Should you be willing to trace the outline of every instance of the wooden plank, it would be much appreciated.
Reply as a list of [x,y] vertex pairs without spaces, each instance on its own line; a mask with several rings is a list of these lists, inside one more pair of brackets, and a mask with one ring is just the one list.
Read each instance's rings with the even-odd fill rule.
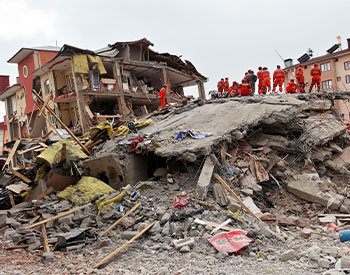
[[42,148],[42,146],[40,145],[36,145],[36,146],[29,148],[23,151],[19,151],[18,153],[20,154],[24,154],[29,152],[34,151],[40,148]]
[[26,229],[30,229],[45,223],[56,220],[60,218],[71,214],[79,210],[83,209],[87,207],[92,206],[92,203],[88,203],[88,204],[78,207],[75,208],[65,212],[41,221],[28,226],[23,227]]
[[[194,221],[195,223],[200,224],[205,226],[206,225],[211,226],[209,227],[214,227],[214,228],[220,225],[220,224],[214,222],[208,221],[204,221],[197,218]],[[241,231],[245,233],[247,233],[247,231],[245,230],[241,230],[243,229],[236,228],[225,226],[224,226],[220,229],[227,231]]]
[[59,161],[64,162],[66,159],[66,143],[63,143],[62,145],[61,156],[61,160]]
[[43,142],[45,142],[49,136],[53,133],[53,130],[50,130],[49,132],[42,137],[41,137],[40,141]]
[[43,224],[41,225],[42,239],[43,244],[44,252],[50,252],[50,248],[49,248],[47,235],[46,230],[46,226],[47,225]]
[[[46,105],[47,105],[50,100],[52,96],[52,94],[50,94],[44,102],[42,106],[42,110],[45,110]],[[39,113],[38,117],[40,117],[41,113]]]
[[15,207],[15,203],[14,198],[12,194],[9,194],[9,197],[12,208]]
[[37,197],[38,198],[33,199],[37,201],[40,200],[46,196],[52,193],[53,191],[54,193],[54,189],[51,185],[46,191],[41,194]]
[[142,204],[140,203],[138,203],[132,207],[124,216],[119,219],[114,223],[99,236],[102,237],[105,235],[117,225],[122,221],[134,211]]
[[38,142],[38,144],[42,146],[44,148],[48,148],[48,144],[47,146],[46,144],[42,142]]
[[16,140],[14,146],[13,146],[9,155],[2,169],[2,170],[13,161],[12,158],[13,158],[18,146],[19,146],[20,140]]
[[112,258],[123,249],[133,242],[141,236],[153,226],[156,222],[155,220],[154,222],[153,222],[145,228],[138,234],[128,241],[121,246],[109,255],[103,259],[97,264],[92,268],[98,268],[102,265],[104,264]]
[[[46,106],[46,108],[56,120],[69,134],[78,144],[86,154],[90,156],[91,154],[87,149],[79,140],[73,133],[58,117],[52,109],[48,106]],[[42,102],[42,99],[40,95],[33,89],[32,93],[33,92]]]
[[214,173],[214,176],[222,185],[231,195],[250,215],[255,219],[260,222],[261,222],[261,219],[254,214],[240,199],[232,190],[227,184],[219,175]]
[[206,198],[213,171],[215,166],[210,157],[207,157],[204,164],[200,175],[197,183],[196,192],[195,192],[197,196],[200,200],[205,200]]
[[10,173],[11,173],[25,182],[29,184],[30,183],[33,181],[23,175],[17,171],[15,169],[11,168]]

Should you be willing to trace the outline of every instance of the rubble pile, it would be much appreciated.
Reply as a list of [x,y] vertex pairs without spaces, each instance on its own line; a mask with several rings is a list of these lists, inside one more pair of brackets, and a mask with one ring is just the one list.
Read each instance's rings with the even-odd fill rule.
[[[195,258],[210,255],[221,261],[239,255],[247,261],[299,263],[299,269],[318,272],[333,268],[346,268],[350,252],[346,244],[339,241],[337,231],[347,229],[350,215],[350,200],[347,196],[350,161],[348,144],[350,139],[347,127],[334,107],[334,99],[327,94],[280,96],[229,99],[204,102],[194,102],[188,105],[153,113],[144,117],[145,124],[120,135],[116,126],[106,137],[103,142],[93,147],[90,155],[82,151],[78,144],[69,139],[40,141],[42,150],[37,157],[16,159],[23,164],[21,169],[8,169],[1,179],[0,209],[0,230],[7,250],[26,249],[30,251],[44,251],[43,262],[54,261],[56,251],[80,253],[86,249],[101,251],[89,261],[88,267],[93,270],[115,264],[112,259],[122,250],[139,242],[142,249],[137,253],[162,253],[168,257],[184,253],[190,254]],[[18,150],[23,150],[24,141],[13,145],[15,155],[20,155]],[[85,138],[84,143],[93,143]]]

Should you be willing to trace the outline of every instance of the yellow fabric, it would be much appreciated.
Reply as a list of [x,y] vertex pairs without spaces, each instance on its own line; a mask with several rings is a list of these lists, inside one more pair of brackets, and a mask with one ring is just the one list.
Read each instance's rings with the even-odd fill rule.
[[116,191],[111,187],[97,178],[84,176],[75,186],[69,186],[62,191],[57,194],[58,198],[70,200],[73,204],[78,205],[83,205],[90,202],[95,200],[107,194],[107,195],[112,193]]
[[38,182],[39,180],[44,178],[46,174],[46,169],[48,165],[46,163],[42,165],[37,171],[36,176],[34,182]]
[[87,59],[87,56],[83,54],[76,54],[72,56],[74,57],[73,58],[74,68],[75,73],[80,74],[89,74],[89,67]]
[[91,63],[96,63],[93,67],[94,70],[98,69],[97,70],[99,71],[100,75],[107,74],[107,71],[106,71],[101,59],[99,56],[96,56],[88,55],[88,58]]
[[125,135],[127,135],[129,132],[129,128],[127,126],[121,125],[123,126],[119,126],[117,130],[117,132],[118,136]]
[[95,127],[89,132],[85,135],[88,137],[91,137],[97,133],[99,131],[97,130],[102,130],[106,129],[107,131],[107,135],[110,136],[113,134],[113,128],[111,123],[107,121],[103,122],[102,122]]
[[107,210],[111,210],[115,208],[114,207],[120,203],[125,195],[130,195],[131,193],[131,192],[127,190],[123,190],[122,192],[115,197],[109,200],[105,201],[106,197],[107,196],[105,196],[101,198],[96,202],[99,212],[100,213],[105,207]]
[[151,125],[153,124],[153,121],[150,119],[149,119],[145,121],[135,121],[134,124],[136,128],[139,128]]
[[70,161],[75,161],[88,158],[88,156],[76,145],[71,141],[67,139],[61,139],[61,140],[51,145],[47,148],[37,157],[37,161],[40,163],[44,162],[49,165],[52,166],[53,163],[56,163],[60,162],[61,158],[61,152],[63,144],[64,142],[66,145],[66,159]]

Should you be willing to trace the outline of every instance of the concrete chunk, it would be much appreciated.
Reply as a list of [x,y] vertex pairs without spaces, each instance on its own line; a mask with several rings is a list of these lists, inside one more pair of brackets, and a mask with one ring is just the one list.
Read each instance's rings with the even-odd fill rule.
[[207,157],[203,167],[197,184],[196,193],[197,197],[201,200],[205,200],[207,195],[208,190],[212,175],[214,169],[214,165],[215,166],[210,157]]
[[226,196],[225,191],[221,184],[217,183],[216,182],[213,186],[213,190],[215,201],[221,206],[226,206],[228,204],[228,200]]

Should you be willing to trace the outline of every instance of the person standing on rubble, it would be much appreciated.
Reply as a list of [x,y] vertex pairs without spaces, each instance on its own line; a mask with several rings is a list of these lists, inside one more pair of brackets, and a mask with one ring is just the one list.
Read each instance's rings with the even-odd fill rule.
[[220,97],[222,96],[224,89],[224,78],[220,78],[222,79],[218,82],[217,86]]
[[279,90],[281,94],[283,90],[283,88],[282,87],[284,82],[285,74],[285,72],[281,69],[280,65],[277,65],[277,69],[274,71],[273,78],[273,88],[272,92],[274,92],[276,91],[276,87],[279,86]]
[[312,82],[310,88],[309,93],[311,93],[313,87],[317,84],[317,89],[318,93],[320,91],[321,75],[321,71],[317,64],[315,64],[313,69],[312,69],[310,73],[312,77]]
[[294,79],[291,79],[290,82],[286,88],[286,92],[287,94],[290,93],[297,93],[297,90],[298,86],[294,81]]
[[229,91],[229,86],[230,88],[229,81],[228,76],[227,78],[226,76],[224,83],[224,92],[227,94]]
[[159,106],[159,109],[164,109],[165,107],[165,102],[166,92],[167,84],[164,84],[159,93],[159,97],[161,101],[161,106]]
[[261,66],[258,67],[257,77],[259,81],[258,82],[258,90],[259,94],[264,92],[262,92],[263,74],[262,76],[263,70]]
[[262,87],[264,88],[265,92],[266,95],[267,87],[269,92],[271,91],[271,85],[270,72],[269,72],[267,67],[264,67],[263,70],[262,77],[263,75],[263,80]]
[[257,77],[254,73],[254,71],[250,70],[248,70],[249,76],[248,74],[247,81],[251,86],[253,96],[255,93],[255,82],[257,81]]
[[302,65],[301,66],[300,64],[296,70],[295,75],[298,82],[299,88],[300,93],[305,93],[305,87],[303,71]]
[[245,80],[243,80],[241,85],[239,86],[238,93],[242,96],[247,96],[252,95],[252,89],[250,84]]

